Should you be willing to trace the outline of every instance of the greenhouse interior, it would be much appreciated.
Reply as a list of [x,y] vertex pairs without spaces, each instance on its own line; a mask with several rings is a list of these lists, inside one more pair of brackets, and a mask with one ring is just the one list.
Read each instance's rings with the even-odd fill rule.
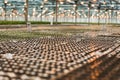
[[0,0],[0,80],[120,80],[120,0]]

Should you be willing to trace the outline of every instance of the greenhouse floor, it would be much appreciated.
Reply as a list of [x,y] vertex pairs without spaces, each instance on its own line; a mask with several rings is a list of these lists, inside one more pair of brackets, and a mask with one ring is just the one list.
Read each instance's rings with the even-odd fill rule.
[[25,32],[27,28],[15,29],[8,29],[7,31],[3,29],[0,34],[1,41],[0,42],[0,80],[120,80],[120,34],[118,29],[114,28],[115,29],[109,28],[108,28],[104,30],[97,26],[88,27],[84,26],[64,26],[60,27],[56,26],[49,26],[43,27],[39,26],[41,27],[35,27],[32,32]]

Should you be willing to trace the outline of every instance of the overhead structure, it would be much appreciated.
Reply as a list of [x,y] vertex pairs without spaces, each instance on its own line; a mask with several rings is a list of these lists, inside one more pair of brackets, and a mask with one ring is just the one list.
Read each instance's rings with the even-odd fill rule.
[[[99,24],[100,22],[103,23],[104,23],[106,18],[109,19],[109,23],[119,23],[120,21],[120,0],[29,0],[26,2],[27,0],[0,0],[0,20],[16,20],[20,21],[27,20],[27,16],[28,18],[29,21],[51,21],[51,19],[53,19],[53,21],[57,23],[58,22],[76,22],[74,23],[81,22],[87,22],[89,23],[94,22]],[[27,9],[26,4],[30,5],[29,6]],[[26,13],[26,10],[28,10],[28,13]],[[7,3],[4,2],[7,1]],[[26,16],[24,16],[25,14]],[[52,16],[53,18],[51,18]]]

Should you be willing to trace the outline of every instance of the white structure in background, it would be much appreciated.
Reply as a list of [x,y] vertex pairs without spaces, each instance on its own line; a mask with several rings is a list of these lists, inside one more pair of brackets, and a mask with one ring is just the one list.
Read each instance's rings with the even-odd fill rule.
[[28,32],[32,32],[32,30],[31,23],[29,22],[27,22],[27,26]]
[[50,25],[53,25],[54,18],[51,14],[51,20]]

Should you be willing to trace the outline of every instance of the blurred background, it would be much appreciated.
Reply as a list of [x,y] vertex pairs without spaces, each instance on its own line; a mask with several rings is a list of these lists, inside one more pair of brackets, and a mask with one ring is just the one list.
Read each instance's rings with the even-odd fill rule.
[[51,22],[49,21],[58,22],[63,22],[82,23],[107,23],[120,23],[120,0],[0,0],[0,20],[3,21],[38,21],[45,22],[43,21]]

